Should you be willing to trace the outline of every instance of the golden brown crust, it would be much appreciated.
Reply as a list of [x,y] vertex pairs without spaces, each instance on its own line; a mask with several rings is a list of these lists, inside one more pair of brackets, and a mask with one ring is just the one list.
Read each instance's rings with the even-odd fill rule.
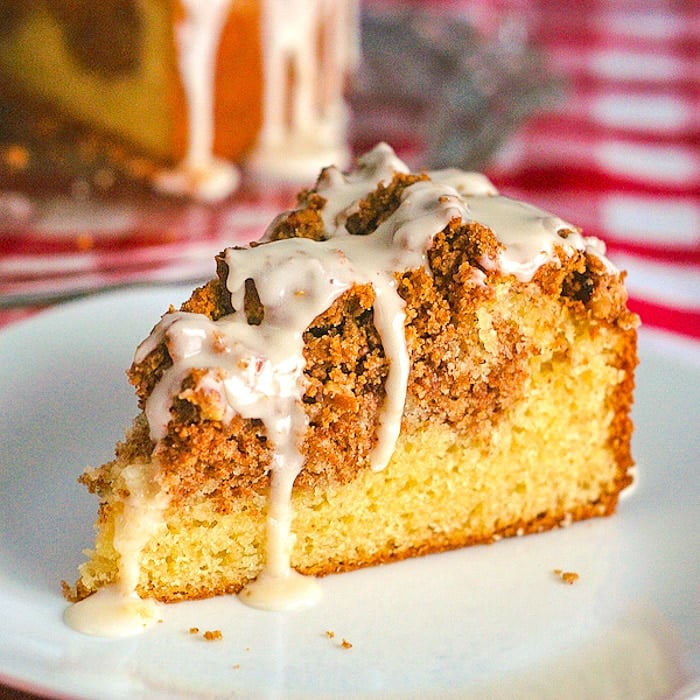
[[616,482],[617,491],[613,510],[617,499],[617,493],[632,483],[632,477],[629,469],[635,464],[631,452],[631,441],[633,429],[631,414],[634,393],[635,379],[635,369],[638,363],[637,349],[636,345],[637,337],[634,327],[625,329],[620,340],[620,346],[617,350],[617,358],[616,365],[623,374],[623,379],[616,387],[612,404],[613,418],[610,428],[609,443],[618,467],[618,476]]

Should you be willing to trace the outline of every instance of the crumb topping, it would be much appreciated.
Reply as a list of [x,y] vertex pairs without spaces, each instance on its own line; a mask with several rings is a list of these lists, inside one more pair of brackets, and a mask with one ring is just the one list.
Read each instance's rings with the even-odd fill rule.
[[[523,393],[528,357],[539,351],[522,325],[522,311],[532,307],[594,319],[598,323],[633,328],[638,320],[626,310],[623,277],[571,227],[561,229],[548,256],[526,280],[517,259],[506,273],[497,263],[507,248],[493,229],[464,215],[452,217],[430,238],[424,262],[393,273],[393,283],[403,305],[405,342],[410,362],[402,420],[404,427],[426,422],[446,423],[466,435],[489,431]],[[387,382],[396,360],[387,355],[384,338],[377,328],[376,290],[371,283],[354,282],[311,321],[303,332],[303,390],[301,400],[308,424],[301,447],[305,463],[295,482],[299,488],[352,480],[359,470],[369,468],[387,395]],[[185,375],[170,407],[168,428],[162,438],[154,441],[143,413],[136,419],[129,439],[118,447],[117,460],[144,461],[157,456],[161,481],[176,502],[197,493],[207,494],[225,512],[229,499],[245,490],[264,491],[269,487],[274,446],[261,419],[227,414],[219,396],[203,378],[209,370],[195,367]],[[329,217],[352,237],[368,237],[398,212],[409,194],[430,184],[430,174],[407,174],[393,155],[359,167],[380,171],[385,177],[365,195],[357,198],[357,178],[349,175],[333,190],[339,174],[325,171],[315,189],[301,193],[298,208],[277,218],[255,251],[295,238],[319,242],[328,240]],[[215,321],[243,313],[249,325],[261,325],[268,311],[258,281],[246,276],[238,303],[229,288],[237,256],[223,252],[217,258],[217,277],[195,291],[179,310]],[[173,361],[167,341],[158,343],[128,370],[142,409]],[[82,478],[91,489],[100,492],[107,486],[109,465]],[[506,318],[499,310],[498,300],[504,293],[513,297],[512,314]]]

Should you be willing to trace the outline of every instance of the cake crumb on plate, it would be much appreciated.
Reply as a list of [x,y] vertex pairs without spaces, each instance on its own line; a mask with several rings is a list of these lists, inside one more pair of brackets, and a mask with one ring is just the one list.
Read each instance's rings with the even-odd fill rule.
[[580,578],[579,574],[575,572],[569,571],[564,571],[561,569],[554,569],[553,573],[561,579],[565,583],[572,585]]

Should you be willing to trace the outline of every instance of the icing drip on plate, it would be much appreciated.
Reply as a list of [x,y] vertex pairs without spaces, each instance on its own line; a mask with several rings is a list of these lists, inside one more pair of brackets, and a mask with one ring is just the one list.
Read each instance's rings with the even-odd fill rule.
[[[480,261],[485,270],[498,270],[527,283],[543,263],[556,260],[556,248],[571,256],[576,251],[588,251],[604,258],[598,241],[581,236],[570,224],[528,205],[500,196],[490,182],[480,174],[449,170],[436,172],[403,188],[397,208],[368,235],[352,235],[345,225],[359,205],[381,183],[388,184],[395,173],[409,172],[388,145],[381,144],[358,161],[357,168],[347,174],[330,167],[322,173],[315,190],[326,200],[321,212],[325,238],[320,241],[298,238],[269,241],[275,221],[260,245],[227,249],[223,255],[229,271],[226,281],[233,308],[240,310],[214,321],[203,315],[177,311],[166,314],[136,351],[135,362],[140,362],[163,342],[172,360],[144,406],[153,440],[157,442],[167,435],[171,406],[190,370],[199,369],[199,386],[217,398],[220,421],[229,421],[235,414],[262,421],[273,449],[268,513],[266,558],[263,573],[240,594],[243,602],[269,609],[297,607],[313,603],[319,595],[317,586],[297,574],[289,565],[293,545],[291,497],[295,479],[303,467],[302,445],[308,421],[302,402],[305,389],[303,333],[313,320],[355,284],[371,284],[375,294],[373,319],[389,363],[385,400],[378,417],[376,446],[370,457],[373,470],[383,470],[390,460],[400,431],[410,367],[404,328],[404,303],[397,291],[398,273],[427,266],[426,255],[434,237],[453,221],[480,223],[492,229],[503,246],[495,258]],[[250,325],[243,310],[246,285],[252,280],[265,313],[257,325]],[[122,554],[122,578],[132,556],[137,561],[138,551]],[[133,594],[136,585],[121,579],[121,585]]]

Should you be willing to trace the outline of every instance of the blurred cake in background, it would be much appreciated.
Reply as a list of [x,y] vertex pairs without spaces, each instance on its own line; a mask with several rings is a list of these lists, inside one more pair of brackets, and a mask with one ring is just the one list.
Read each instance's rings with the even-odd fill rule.
[[[196,174],[209,171],[209,199],[233,187],[237,174],[225,165],[235,161],[257,178],[291,182],[290,192],[313,181],[321,166],[349,163],[348,151],[362,152],[381,140],[390,140],[406,163],[436,168],[486,169],[490,158],[528,117],[560,96],[561,86],[530,39],[526,16],[493,10],[486,25],[459,3],[445,3],[437,13],[416,2],[381,0],[137,0],[0,0],[0,188],[44,193],[68,190],[82,199],[90,194],[113,193],[158,183],[161,189],[208,191]],[[189,41],[200,49],[188,52]],[[199,65],[184,65],[186,57]]]
[[[117,139],[105,148],[105,161],[119,162],[117,143],[143,158],[141,172],[131,163],[131,175],[149,175],[159,187],[178,193],[195,193],[206,199],[218,199],[234,189],[239,175],[230,163],[248,160],[259,176],[276,177],[314,175],[324,164],[347,161],[344,88],[358,58],[357,0],[99,0],[0,0],[0,82],[3,94],[3,131],[22,130],[27,112],[54,113],[75,122],[80,138],[93,131]],[[11,167],[21,170],[30,154],[5,148],[4,157]],[[67,126],[51,126],[45,116],[35,127],[53,132]]]

